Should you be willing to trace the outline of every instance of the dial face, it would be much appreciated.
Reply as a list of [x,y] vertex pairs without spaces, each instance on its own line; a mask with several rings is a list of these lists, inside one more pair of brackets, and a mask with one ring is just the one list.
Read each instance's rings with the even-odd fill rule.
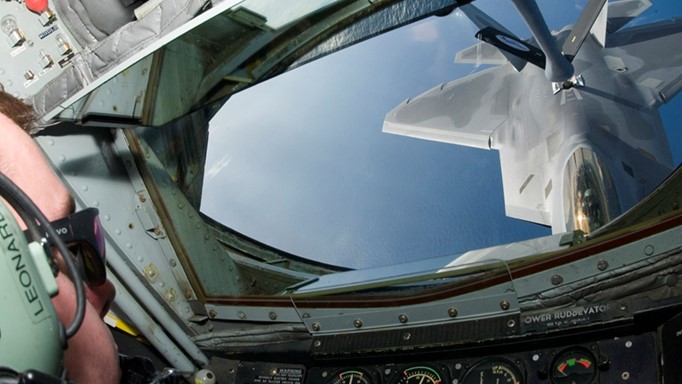
[[401,374],[401,376],[398,381],[394,382],[397,384],[436,384],[441,383],[442,379],[438,372],[431,368],[423,366],[416,366],[404,370]]
[[594,356],[589,351],[578,348],[566,350],[558,355],[552,366],[551,381],[555,384],[592,384],[596,378],[597,372]]
[[369,378],[365,373],[360,371],[351,370],[349,371],[345,371],[340,373],[333,378],[329,383],[332,384],[370,384]]
[[464,384],[522,384],[522,375],[518,368],[511,362],[504,359],[493,359],[482,361],[474,365],[465,375],[462,382]]

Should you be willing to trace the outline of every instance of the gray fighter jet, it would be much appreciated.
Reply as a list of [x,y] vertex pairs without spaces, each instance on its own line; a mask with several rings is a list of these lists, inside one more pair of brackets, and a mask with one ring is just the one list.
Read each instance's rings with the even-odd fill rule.
[[[269,88],[266,97],[282,97],[275,76],[390,30],[462,7],[480,27],[482,43],[457,55],[460,62],[498,64],[473,76],[439,87],[388,114],[387,130],[414,132],[417,136],[501,151],[508,211],[515,216],[563,227],[596,229],[656,185],[671,162],[656,108],[678,92],[680,85],[682,19],[622,30],[649,3],[638,1],[613,2],[590,1],[575,27],[551,34],[531,1],[514,0],[533,30],[534,40],[522,41],[464,0],[320,0],[298,1],[248,0],[55,0],[47,1],[0,1],[0,90],[29,101],[42,122],[34,139],[74,199],[77,215],[31,228],[26,238],[5,204],[33,221],[34,211],[6,180],[0,186],[0,382],[63,383],[73,378],[63,368],[65,340],[78,327],[76,320],[62,325],[47,296],[57,294],[46,244],[58,245],[63,260],[77,260],[69,275],[77,286],[79,275],[95,285],[105,274],[118,291],[105,321],[111,326],[126,374],[121,382],[354,384],[505,383],[530,384],[601,383],[681,383],[682,275],[682,171],[680,167],[643,201],[588,236],[560,234],[434,257],[415,251],[413,261],[353,270],[285,252],[219,223],[200,211],[210,143],[221,148],[221,138],[208,130],[211,119],[230,126],[239,117],[215,114],[228,98],[256,84]],[[244,144],[246,160],[268,155],[268,145]],[[279,114],[258,99],[247,106],[257,116]],[[682,1],[660,2],[651,11],[681,13]],[[331,87],[325,101],[333,107],[349,92]],[[373,255],[363,244],[343,250],[359,258]],[[321,152],[313,159],[337,167],[342,160]],[[319,82],[309,77],[299,89],[315,92]],[[71,307],[85,309],[86,294],[76,294]],[[91,356],[82,356],[93,370],[103,366]],[[309,231],[293,226],[296,237],[310,237]],[[23,164],[18,171],[35,176],[31,164]],[[362,218],[376,211],[355,209]],[[333,124],[304,128],[332,130]],[[251,194],[248,183],[234,187]],[[224,204],[239,204],[226,194]]]
[[493,64],[490,68],[446,84],[439,85],[423,94],[405,101],[386,115],[383,132],[479,148],[499,150],[504,190],[506,214],[512,217],[551,226],[554,233],[577,230],[589,233],[602,226],[635,204],[655,188],[670,172],[673,166],[667,140],[658,110],[659,106],[674,97],[682,86],[682,51],[674,47],[682,47],[682,19],[678,18],[625,29],[627,23],[651,5],[648,1],[628,0],[608,3],[604,0],[590,1],[575,24],[553,32],[549,31],[535,1],[515,0],[514,4],[533,34],[530,40],[521,40],[493,19],[471,4],[460,8],[480,29],[477,36],[482,42],[457,53],[456,61],[462,63]]

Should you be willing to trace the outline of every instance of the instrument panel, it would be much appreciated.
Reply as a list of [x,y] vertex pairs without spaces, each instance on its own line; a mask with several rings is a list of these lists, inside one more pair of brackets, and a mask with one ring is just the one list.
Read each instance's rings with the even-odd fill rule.
[[[655,334],[647,334],[638,336],[605,340],[593,343],[579,344],[546,349],[539,349],[496,355],[484,355],[476,356],[474,351],[469,358],[465,354],[458,357],[434,360],[427,359],[404,364],[395,364],[389,363],[371,366],[323,367],[312,368],[308,373],[305,383],[344,384],[436,384],[441,383],[464,384],[530,384],[534,383],[573,384],[658,382]],[[444,351],[434,356],[445,357],[450,354],[461,354],[461,351]]]
[[[464,384],[520,384],[541,383],[564,384],[583,384],[625,382],[657,382],[657,376],[653,335],[645,335],[637,337],[582,345],[575,345],[562,348],[513,353],[496,356],[465,357],[432,361],[422,361],[405,364],[394,364],[340,368],[315,368],[310,370],[306,383],[345,384],[436,384],[441,383]],[[652,357],[648,364],[641,364],[643,355]],[[624,358],[632,362],[632,365],[619,363]]]
[[[498,347],[471,348],[466,350],[446,349],[424,353],[414,351],[396,354],[392,357],[368,355],[364,357],[338,361],[316,361],[315,366],[240,362],[232,382],[244,384],[259,383],[284,384],[534,384],[593,384],[616,383],[659,383],[659,373],[658,363],[660,352],[657,347],[657,333],[649,333],[625,337],[614,337],[594,342],[558,345],[548,348],[539,347],[541,342],[528,343],[519,349],[511,344]],[[510,345],[518,351],[510,351]]]

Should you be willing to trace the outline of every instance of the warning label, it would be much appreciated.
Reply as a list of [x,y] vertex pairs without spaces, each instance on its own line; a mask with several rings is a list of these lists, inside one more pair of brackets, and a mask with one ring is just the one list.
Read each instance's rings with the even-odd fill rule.
[[238,370],[236,382],[246,384],[303,384],[305,376],[305,368],[301,366],[269,366],[268,364],[247,362],[242,362]]

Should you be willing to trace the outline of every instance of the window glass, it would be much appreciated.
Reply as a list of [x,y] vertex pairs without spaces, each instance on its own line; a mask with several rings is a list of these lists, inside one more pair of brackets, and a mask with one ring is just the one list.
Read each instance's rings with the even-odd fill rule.
[[[455,63],[456,53],[479,43],[474,37],[478,29],[459,9],[447,16],[429,18],[372,39],[306,65],[232,96],[211,122],[201,209],[205,214],[235,230],[271,246],[316,261],[355,268],[374,267],[440,256],[550,234],[552,224],[542,225],[508,217],[500,161],[506,161],[497,150],[484,150],[382,133],[383,118],[397,105],[438,85],[483,72],[494,66],[485,60],[484,47],[478,46],[467,63]],[[481,0],[473,3],[520,38],[532,36],[516,10],[508,3]],[[542,134],[532,129],[555,124],[556,116],[543,112],[541,101],[530,118],[534,124],[524,121],[505,138],[507,146],[525,136],[526,144],[518,144],[518,156]],[[555,32],[576,21],[585,1],[541,3],[548,25]],[[452,103],[461,105],[459,112],[486,107],[478,87]],[[632,22],[627,27],[649,23],[665,14],[665,6],[657,5]],[[675,127],[680,108],[665,105],[662,116],[666,129]],[[564,172],[558,171],[556,179],[544,183],[539,190],[546,195],[563,184]],[[675,130],[670,138],[674,159],[668,170],[680,162],[677,142],[679,135]],[[563,155],[549,143],[543,150],[558,153],[526,160],[541,163]],[[516,190],[540,180],[524,174]],[[568,136],[548,135],[547,141],[559,146]],[[617,129],[622,120],[614,119],[612,129]],[[556,97],[574,97],[573,91]],[[627,199],[626,209],[636,202]],[[563,210],[562,202],[556,202],[558,210]],[[541,75],[532,81],[546,81]],[[532,85],[515,83],[517,87]]]

